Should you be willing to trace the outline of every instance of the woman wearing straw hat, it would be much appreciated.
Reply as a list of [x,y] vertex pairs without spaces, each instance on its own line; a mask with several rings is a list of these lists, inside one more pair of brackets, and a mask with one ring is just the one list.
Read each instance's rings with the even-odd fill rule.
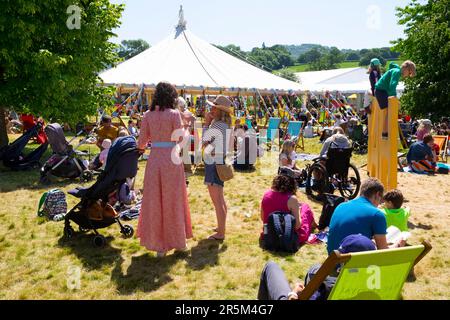
[[[224,240],[225,238],[227,207],[224,196],[224,182],[219,178],[216,167],[216,163],[223,164],[228,150],[230,141],[234,141],[231,138],[232,131],[230,129],[231,123],[232,103],[226,96],[219,96],[212,102],[206,101],[211,107],[211,111],[207,114],[205,125],[207,128],[203,136],[203,146],[205,149],[205,181],[212,201],[215,208],[218,226],[215,230],[215,234],[211,235],[208,239],[213,240]],[[229,139],[226,138],[229,133],[230,135]]]

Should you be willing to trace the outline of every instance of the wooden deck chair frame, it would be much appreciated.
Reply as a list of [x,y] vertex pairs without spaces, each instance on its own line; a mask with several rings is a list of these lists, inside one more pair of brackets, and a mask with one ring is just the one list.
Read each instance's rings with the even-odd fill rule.
[[303,130],[305,123],[302,121],[289,121],[285,129],[285,133],[283,137],[281,138],[280,136],[280,146],[281,144],[281,140],[286,140],[286,138],[289,133],[289,125],[292,123],[299,123],[301,124],[300,129],[298,135],[293,135],[297,138],[296,141],[295,150],[296,152],[299,147],[303,152],[305,150],[304,143]]
[[408,143],[401,127],[400,122],[399,124],[399,135],[400,139],[403,149],[408,149]]
[[[326,277],[330,275],[335,269],[338,264],[344,264],[350,261],[352,257],[352,254],[342,254],[336,250],[331,254],[330,254],[321,267],[315,275],[304,289],[299,295],[299,300],[309,300],[314,293],[318,290],[321,284],[325,281]],[[415,259],[413,266],[420,262],[428,253],[432,248],[431,244],[427,241],[422,241],[423,250],[419,256]],[[387,250],[403,250],[412,247],[404,247],[406,248],[392,249]],[[339,277],[338,278],[335,285],[338,285]]]
[[439,148],[439,155],[438,160],[442,161],[443,162],[447,162],[447,152],[449,136],[438,135],[434,135],[433,138],[435,143],[438,144]]
[[406,158],[407,154],[406,152],[398,152],[397,154],[397,158],[398,168],[400,172],[404,172],[404,167],[402,163],[402,158]]

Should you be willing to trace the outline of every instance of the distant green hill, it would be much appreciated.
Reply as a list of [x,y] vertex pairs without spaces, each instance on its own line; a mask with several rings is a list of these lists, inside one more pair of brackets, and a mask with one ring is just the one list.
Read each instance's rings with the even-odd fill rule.
[[[296,73],[309,71],[308,68],[308,64],[299,64],[283,69],[284,70],[285,70]],[[340,64],[339,65],[338,69],[345,68],[354,68],[359,67],[359,61],[347,61]],[[399,65],[403,63],[403,61],[397,60],[396,59],[395,63],[399,64]],[[388,61],[386,65],[390,65],[388,64],[392,61]],[[273,72],[278,72],[282,70],[277,70]]]
[[311,50],[311,49],[318,48],[318,49],[323,48],[329,48],[318,44],[302,44],[300,45],[286,45],[284,46],[289,52],[294,59],[297,59],[300,55],[305,53]]

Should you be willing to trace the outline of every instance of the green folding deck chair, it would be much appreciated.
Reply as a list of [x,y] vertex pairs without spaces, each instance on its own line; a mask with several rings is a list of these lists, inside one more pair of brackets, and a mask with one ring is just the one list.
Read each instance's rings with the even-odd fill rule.
[[247,126],[249,130],[253,129],[252,125],[252,121],[250,119],[246,119],[245,122],[245,123]]
[[259,138],[260,143],[266,143],[268,147],[269,151],[270,150],[270,146],[274,139],[281,123],[281,118],[276,118],[270,117],[268,123],[266,138],[261,136]]
[[342,264],[339,275],[333,288],[327,300],[396,300],[401,299],[401,291],[409,273],[412,269],[432,248],[428,242],[424,241],[422,245],[403,247],[405,248],[371,251],[348,254],[340,254],[337,250],[329,256],[316,274],[300,294],[298,300],[308,300],[320,286],[328,275],[332,273],[337,264]]

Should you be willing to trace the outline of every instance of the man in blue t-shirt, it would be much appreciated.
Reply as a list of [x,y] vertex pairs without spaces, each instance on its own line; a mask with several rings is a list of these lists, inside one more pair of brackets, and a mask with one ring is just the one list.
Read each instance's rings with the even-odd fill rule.
[[[383,198],[384,188],[381,182],[375,178],[371,178],[362,183],[360,197],[354,200],[341,204],[336,208],[331,220],[329,228],[329,232],[327,248],[329,254],[338,248],[343,239],[352,234],[360,234],[370,239],[374,239],[378,249],[389,249],[386,237],[386,233],[387,225],[385,215],[378,208]],[[405,246],[404,240],[393,245],[393,247]]]

